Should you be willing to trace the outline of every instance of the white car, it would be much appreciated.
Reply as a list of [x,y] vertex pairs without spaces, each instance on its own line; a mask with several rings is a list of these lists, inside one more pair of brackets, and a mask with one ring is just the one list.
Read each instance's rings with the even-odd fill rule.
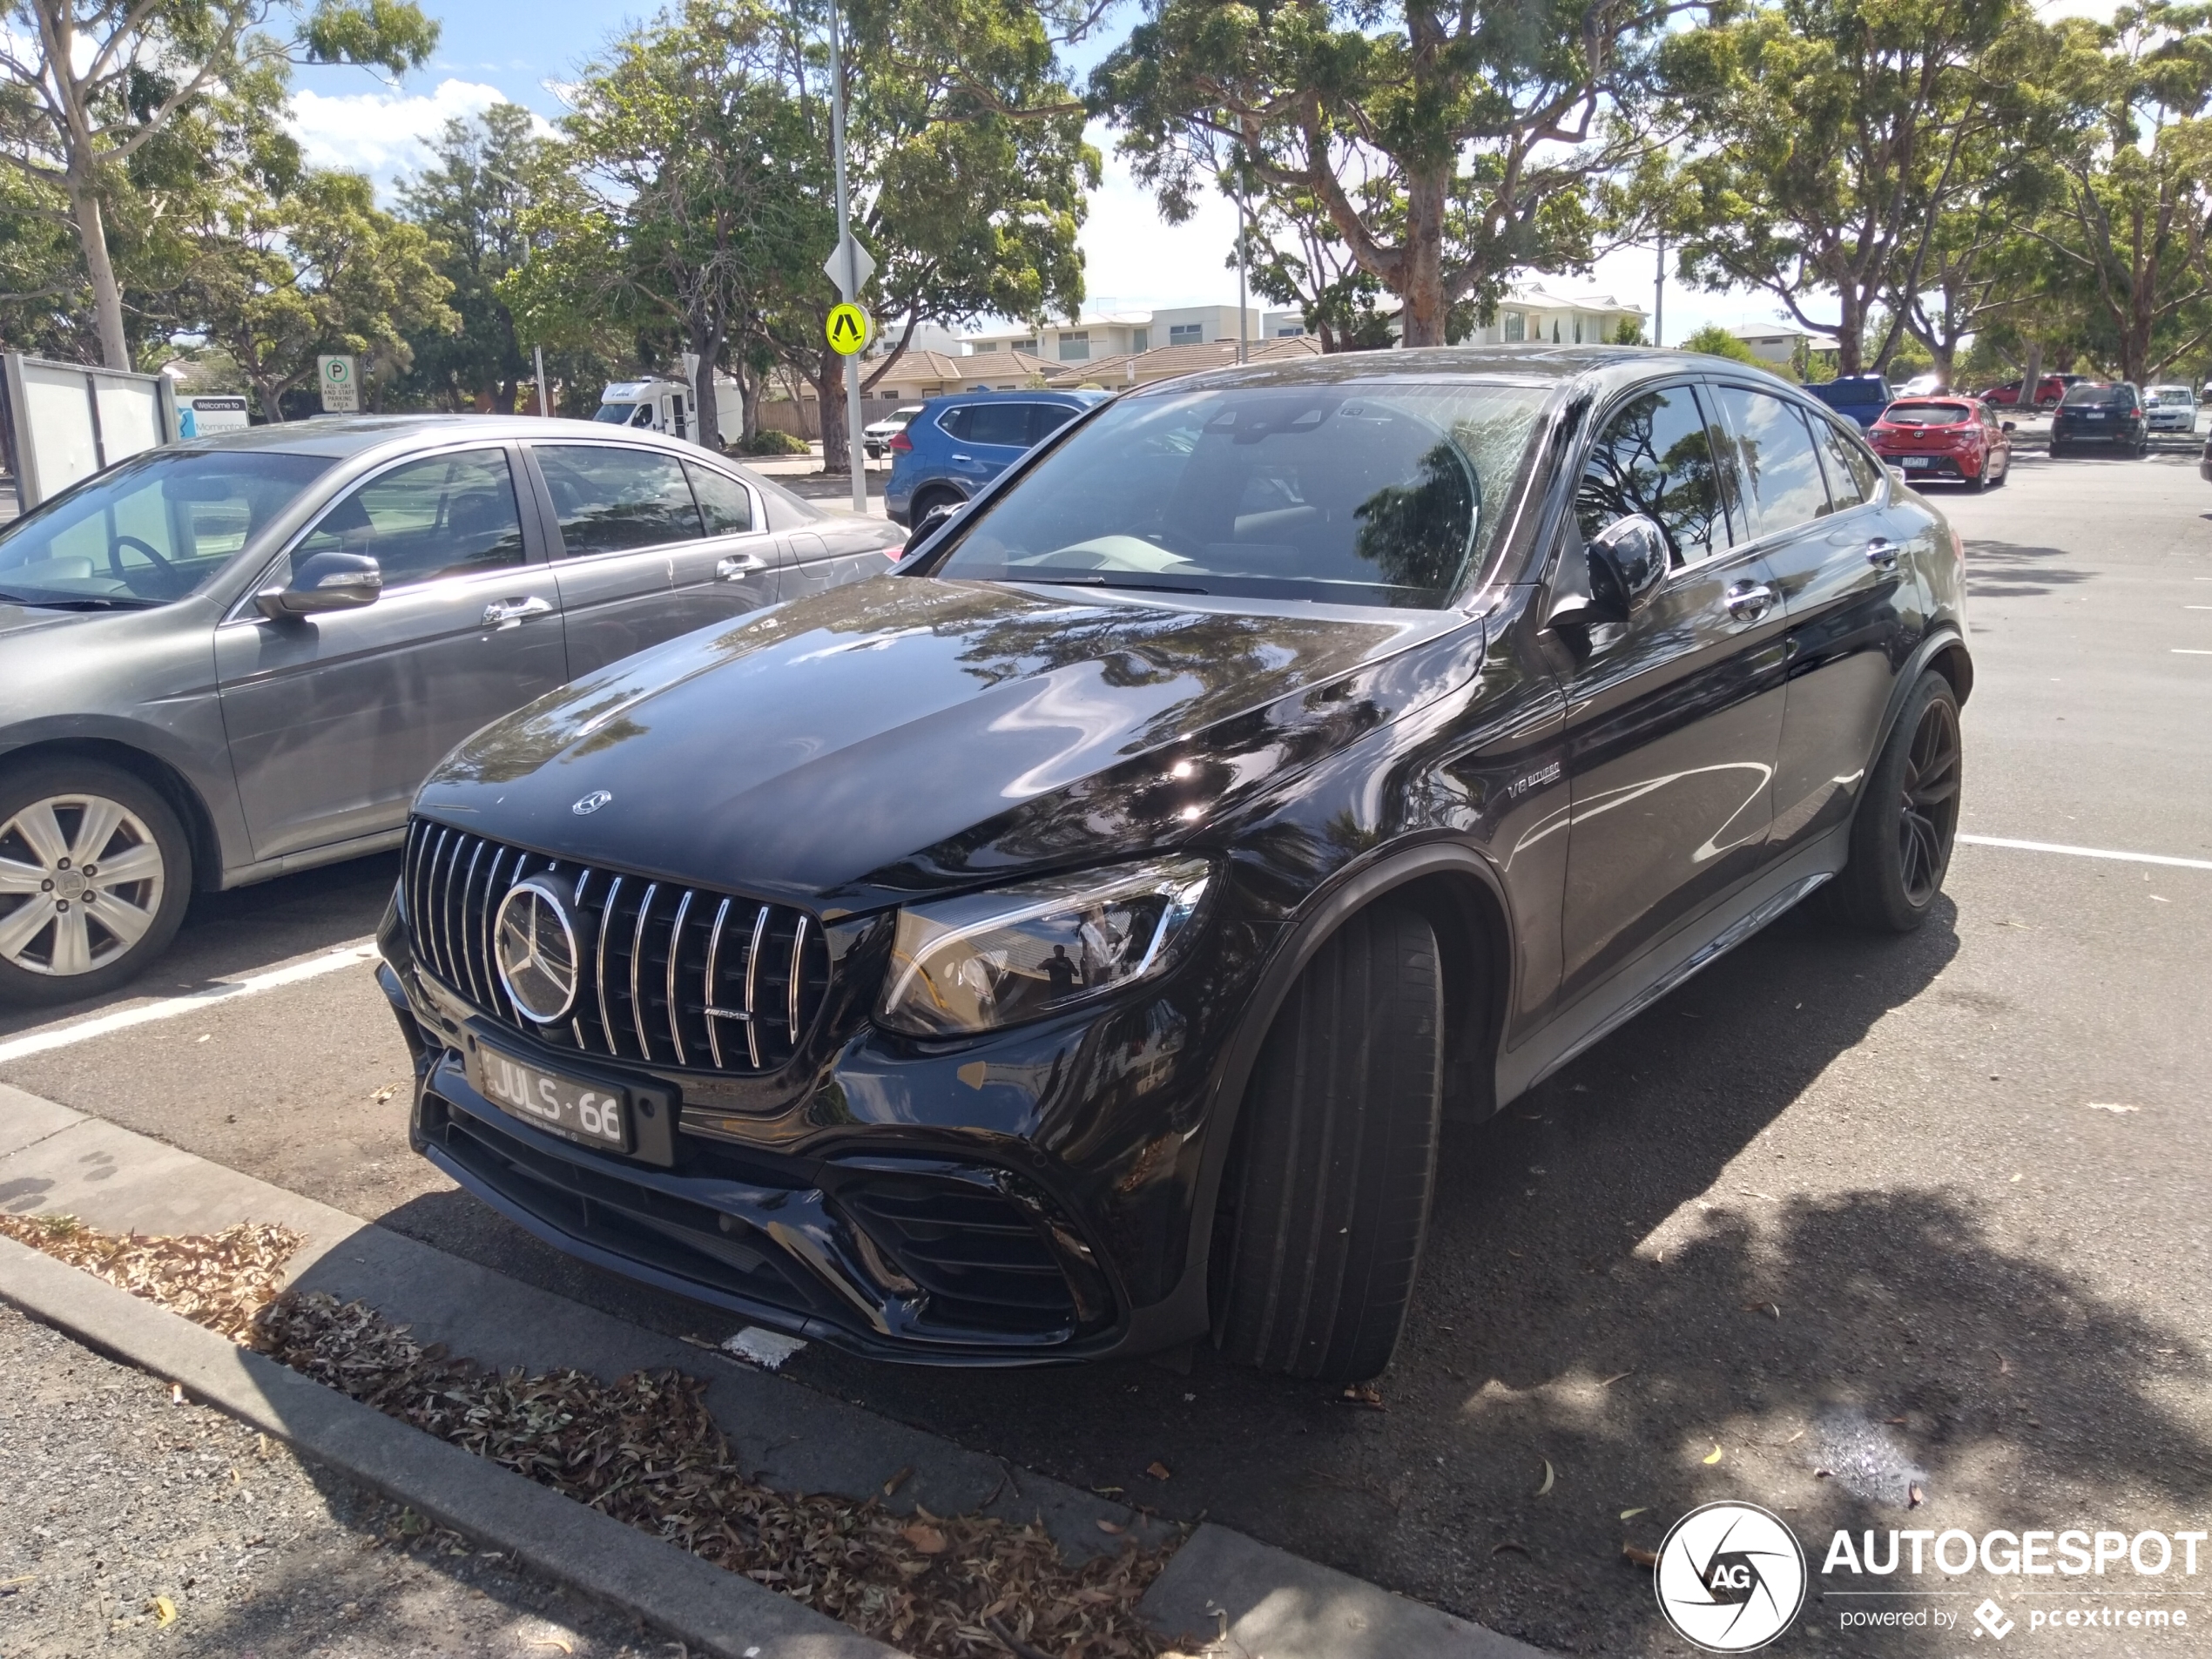
[[900,407],[889,416],[864,427],[862,436],[867,455],[871,459],[880,459],[887,451],[890,440],[902,431],[911,420],[921,414],[922,405]]
[[2189,386],[2178,384],[2151,385],[2145,390],[2145,409],[2148,430],[2194,432],[2196,424],[2197,403]]

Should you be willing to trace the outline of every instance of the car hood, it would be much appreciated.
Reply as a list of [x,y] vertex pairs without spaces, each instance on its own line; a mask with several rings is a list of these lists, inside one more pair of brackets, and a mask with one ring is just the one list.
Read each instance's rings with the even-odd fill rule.
[[0,637],[83,623],[92,617],[134,613],[99,610],[79,610],[11,604],[0,604]]
[[1271,610],[886,576],[820,594],[669,643],[549,696],[475,735],[432,774],[417,803],[425,816],[554,855],[811,904],[833,916],[1040,867],[1172,846],[1219,821],[1240,797],[1473,675],[1480,664],[1481,624],[1457,613],[1282,607]]

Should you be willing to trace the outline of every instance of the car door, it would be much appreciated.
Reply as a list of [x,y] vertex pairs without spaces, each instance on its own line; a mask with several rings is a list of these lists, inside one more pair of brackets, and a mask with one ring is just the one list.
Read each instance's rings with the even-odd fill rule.
[[969,484],[969,493],[995,478],[1028,448],[1038,406],[1029,401],[989,400],[969,404],[962,412],[950,461],[957,475]]
[[1587,654],[1567,678],[1567,752],[1572,811],[1561,926],[1563,1004],[1606,980],[1762,865],[1771,815],[1770,788],[1783,720],[1783,617],[1764,560],[1738,544],[1722,468],[1727,434],[1689,381],[1638,388],[1602,418],[1583,465],[1575,499],[1575,527],[1585,539],[1632,512],[1654,517],[1668,536],[1672,570],[1655,597],[1627,622],[1589,629]]
[[1917,635],[1919,599],[1911,583],[1911,538],[1920,529],[1915,519],[1887,510],[1878,464],[1840,424],[1764,389],[1723,383],[1715,390],[1734,441],[1756,549],[1770,573],[1787,617],[1788,687],[1774,787],[1773,850],[1786,854],[1850,819],[1896,677]]
[[778,538],[766,534],[759,504],[748,487],[711,467],[644,445],[540,442],[527,446],[552,529],[550,547],[563,606],[570,678],[687,631],[774,602],[781,554]]
[[506,446],[474,446],[397,462],[345,492],[270,570],[261,585],[284,585],[293,560],[331,550],[376,556],[386,586],[372,605],[274,622],[246,605],[217,629],[215,658],[220,699],[239,792],[257,857],[266,859],[399,827],[416,789],[435,764],[471,732],[563,683],[567,675],[556,586],[519,508],[513,451]]

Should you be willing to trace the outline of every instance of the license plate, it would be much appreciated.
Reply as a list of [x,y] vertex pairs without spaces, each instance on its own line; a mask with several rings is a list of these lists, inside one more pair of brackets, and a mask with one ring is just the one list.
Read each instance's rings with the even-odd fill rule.
[[1906,456],[1902,459],[1902,465],[1909,469],[1924,469],[1932,465],[1932,458],[1926,456]]
[[471,1081],[483,1096],[500,1109],[548,1132],[598,1150],[627,1152],[631,1148],[628,1103],[624,1091],[568,1077],[513,1057],[483,1043],[472,1043],[466,1060]]
[[2084,419],[2090,421],[2103,421],[2106,417],[2102,413],[2090,412],[2085,415]]

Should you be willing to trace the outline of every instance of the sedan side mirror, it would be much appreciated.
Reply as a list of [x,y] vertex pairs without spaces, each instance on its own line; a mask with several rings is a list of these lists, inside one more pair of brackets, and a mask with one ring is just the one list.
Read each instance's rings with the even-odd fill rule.
[[962,503],[941,503],[933,507],[914,524],[903,546],[902,552],[910,551],[925,541],[967,504]]
[[1625,621],[1649,603],[1667,576],[1669,566],[1669,546],[1662,529],[1648,516],[1635,514],[1620,518],[1599,532],[1588,544],[1592,597],[1595,606],[1611,619]]
[[256,596],[256,605],[264,616],[274,621],[320,613],[360,608],[374,603],[379,597],[384,582],[378,561],[371,555],[333,551],[311,555],[296,563],[288,587],[264,590]]

